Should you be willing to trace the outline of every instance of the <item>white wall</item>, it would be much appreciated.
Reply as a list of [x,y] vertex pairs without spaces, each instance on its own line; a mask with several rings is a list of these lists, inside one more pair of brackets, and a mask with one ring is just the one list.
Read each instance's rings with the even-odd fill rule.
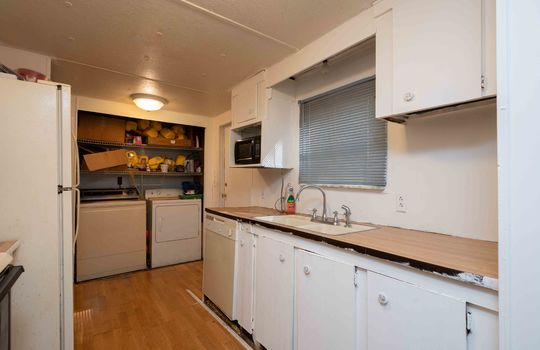
[[538,61],[540,54],[540,41],[536,39],[531,40],[531,36],[540,32],[540,2],[536,0],[497,0],[497,60],[498,92],[500,192],[499,210],[500,236],[499,248],[500,306],[500,342],[502,350],[519,349],[540,349],[540,334],[538,330],[540,323],[540,255],[540,220],[538,220],[540,200],[540,164],[538,153],[540,146],[539,132],[540,128],[540,68]]
[[220,207],[220,173],[221,169],[220,158],[220,152],[222,152],[222,145],[220,145],[220,127],[231,123],[231,114],[229,110],[216,117],[212,118],[209,126],[207,127],[205,135],[205,158],[204,171],[205,193],[204,195],[206,207]]
[[0,46],[0,62],[12,69],[23,68],[28,68],[46,75],[49,79],[51,75],[51,58],[47,56],[5,46]]
[[[388,183],[385,191],[374,191],[327,188],[328,211],[338,210],[343,203],[351,207],[353,220],[429,231],[492,241],[497,241],[497,181],[496,112],[494,106],[474,109],[451,114],[409,121],[408,125],[388,124]],[[330,64],[330,72],[323,74],[319,71],[313,71],[297,79],[296,98],[300,100],[357,80],[374,75],[374,52],[369,45],[361,52]],[[251,202],[245,204],[272,207],[279,196],[281,170],[253,169]],[[305,212],[314,207],[321,209],[321,201],[319,192],[306,190],[298,204],[298,212]],[[298,190],[298,145],[290,151],[295,153],[297,161],[293,170],[285,173],[285,184],[290,181]],[[396,212],[396,195],[405,196],[407,213]],[[298,136],[298,122],[289,126]]]

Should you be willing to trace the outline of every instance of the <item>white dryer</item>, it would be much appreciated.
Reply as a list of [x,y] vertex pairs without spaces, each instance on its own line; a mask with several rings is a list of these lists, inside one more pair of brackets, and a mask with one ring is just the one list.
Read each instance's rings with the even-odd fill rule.
[[154,189],[145,191],[145,197],[148,201],[147,206],[148,213],[147,218],[148,222],[147,226],[149,233],[149,239],[150,267],[152,268],[197,260],[201,260],[201,223],[202,219],[201,212],[201,200],[186,200],[180,199],[182,192],[178,189]]

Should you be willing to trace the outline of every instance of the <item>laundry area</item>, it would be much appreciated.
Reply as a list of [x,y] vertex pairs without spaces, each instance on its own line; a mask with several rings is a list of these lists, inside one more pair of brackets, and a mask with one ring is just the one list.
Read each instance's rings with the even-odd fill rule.
[[202,205],[204,129],[176,124],[172,125],[141,119],[135,120],[78,111],[77,142],[79,153],[74,162],[80,165],[76,176],[79,180],[78,224],[75,236],[75,266],[77,282],[134,271],[198,260],[202,257],[201,225],[202,221]]

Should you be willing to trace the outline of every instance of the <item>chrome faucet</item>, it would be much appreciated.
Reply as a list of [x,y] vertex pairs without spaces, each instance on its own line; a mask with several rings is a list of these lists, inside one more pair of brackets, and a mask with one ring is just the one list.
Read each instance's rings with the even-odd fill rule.
[[[296,197],[296,201],[298,201],[301,193],[307,188],[311,188],[319,190],[322,194],[323,198],[323,212],[321,218],[322,223],[327,221],[326,202],[326,195],[324,191],[320,186],[312,185],[306,185],[301,188],[298,192]],[[312,219],[312,221],[316,221],[316,212],[313,212]]]

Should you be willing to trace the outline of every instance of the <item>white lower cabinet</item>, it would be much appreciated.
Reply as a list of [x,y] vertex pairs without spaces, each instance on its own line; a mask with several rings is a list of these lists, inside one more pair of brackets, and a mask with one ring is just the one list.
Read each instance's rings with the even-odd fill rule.
[[358,286],[355,269],[353,265],[339,262],[296,248],[295,253],[295,345],[295,349],[300,350],[334,349],[353,350],[357,349],[357,289],[366,285]]
[[467,350],[466,309],[466,302],[461,300],[437,293],[376,273],[368,272],[367,282],[368,286],[367,301],[368,310],[367,317],[367,324],[368,350]]
[[254,341],[268,350],[316,350],[320,349],[363,350],[498,350],[498,316],[494,292],[456,282],[447,282],[437,278],[425,279],[425,272],[419,272],[420,279],[410,278],[420,283],[406,282],[406,276],[411,277],[411,272],[404,273],[402,281],[399,269],[392,271],[393,278],[367,269],[371,268],[392,269],[390,265],[381,265],[375,260],[356,259],[356,255],[349,255],[309,241],[284,236],[280,232],[256,226],[240,224],[238,237],[236,314],[240,325],[248,332],[252,332]]
[[254,277],[254,257],[255,241],[254,236],[250,231],[251,224],[239,223],[239,227],[237,239],[237,262],[236,267],[237,271],[236,286],[236,312],[237,320],[241,327],[251,334],[253,330],[253,299]]
[[293,349],[293,300],[294,266],[294,246],[262,236],[257,237],[255,272],[255,306],[254,339],[268,350],[286,350]]

